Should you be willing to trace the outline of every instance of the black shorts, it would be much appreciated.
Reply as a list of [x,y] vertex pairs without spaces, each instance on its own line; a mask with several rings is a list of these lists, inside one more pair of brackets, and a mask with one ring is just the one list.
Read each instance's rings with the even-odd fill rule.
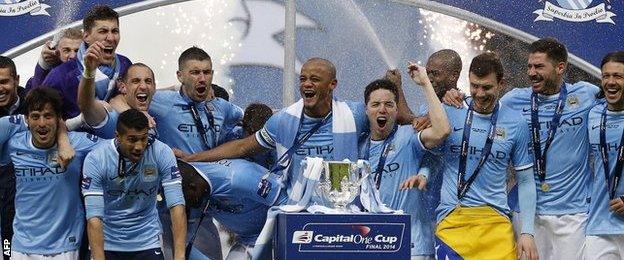
[[162,252],[161,248],[156,248],[152,249],[138,251],[127,252],[115,251],[105,251],[105,258],[108,260],[164,260],[163,252]]

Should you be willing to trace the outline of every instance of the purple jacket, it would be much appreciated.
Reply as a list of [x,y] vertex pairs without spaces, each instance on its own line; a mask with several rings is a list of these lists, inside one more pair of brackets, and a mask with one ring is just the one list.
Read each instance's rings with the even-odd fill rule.
[[26,91],[28,91],[32,89],[41,85],[44,80],[51,70],[52,69],[46,69],[42,68],[37,62],[35,69],[34,75],[28,80],[25,87]]
[[[77,104],[77,99],[78,87],[81,76],[81,74],[78,63],[74,60],[70,60],[52,69],[45,78],[41,85],[50,87],[58,90],[63,99],[63,119],[73,118],[81,113]],[[124,74],[127,69],[132,63],[127,57],[117,54],[121,63],[120,66],[120,76]],[[37,87],[34,84],[33,87]]]

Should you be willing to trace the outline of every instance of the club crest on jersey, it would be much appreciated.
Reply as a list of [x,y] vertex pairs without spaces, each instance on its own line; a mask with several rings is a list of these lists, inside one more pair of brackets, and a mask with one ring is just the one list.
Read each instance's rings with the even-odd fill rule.
[[[616,24],[612,19],[612,17],[617,15],[610,11],[612,9],[611,0],[598,1],[592,0],[557,0],[553,3],[547,0],[538,0],[538,4],[544,3],[543,9],[537,9],[532,13],[538,15],[533,22],[542,21],[551,22],[557,19],[572,22],[585,22],[594,21],[598,23],[605,23]],[[592,2],[601,2],[593,6],[591,6]]]
[[58,167],[60,166],[58,160],[58,151],[56,150],[51,150],[48,154],[47,162],[50,167]]
[[495,132],[495,139],[498,140],[505,140],[506,138],[506,131],[505,129],[500,127],[496,127]]
[[206,102],[205,107],[208,110],[206,111],[214,112],[215,110],[215,108],[213,104],[211,103]]
[[568,106],[570,108],[578,108],[580,105],[580,101],[578,97],[574,95],[570,95],[572,96],[568,96],[566,102],[566,106]]
[[144,181],[151,182],[151,181],[155,181],[157,178],[157,171],[155,166],[153,165],[145,165],[143,171],[143,175]]
[[388,144],[386,153],[389,155],[390,154],[396,152],[396,148],[394,144],[394,142],[390,142],[392,143]]

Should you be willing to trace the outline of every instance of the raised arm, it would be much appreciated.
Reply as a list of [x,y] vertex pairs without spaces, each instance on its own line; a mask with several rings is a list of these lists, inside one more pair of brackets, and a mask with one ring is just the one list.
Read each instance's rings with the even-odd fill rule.
[[411,77],[415,82],[417,84],[422,87],[429,107],[428,113],[432,126],[423,130],[420,135],[420,140],[427,149],[433,148],[443,142],[446,137],[450,134],[450,127],[448,119],[443,107],[436,94],[427,75],[425,68],[414,63],[410,63],[408,66],[408,71]]
[[411,124],[415,117],[413,113],[407,104],[402,86],[402,81],[400,71],[396,69],[386,71],[385,78],[389,80],[395,84],[397,88],[398,92],[398,102],[397,106],[398,110],[397,119],[397,123],[402,125],[407,124]]
[[264,151],[266,149],[262,147],[256,139],[255,135],[251,135],[245,138],[234,140],[223,144],[212,149],[198,153],[186,156],[180,156],[180,151],[178,150],[176,151],[176,155],[187,161],[215,161],[225,159],[241,158],[253,155]]
[[57,135],[58,161],[61,166],[65,167],[69,165],[73,159],[75,155],[75,151],[69,139],[67,129],[63,120],[59,118],[59,126],[57,131]]
[[78,87],[78,105],[86,123],[92,126],[98,125],[107,118],[107,112],[103,102],[96,100],[95,93],[95,76],[96,70],[99,64],[104,47],[101,42],[94,42],[87,50],[84,59],[84,64],[85,68]]

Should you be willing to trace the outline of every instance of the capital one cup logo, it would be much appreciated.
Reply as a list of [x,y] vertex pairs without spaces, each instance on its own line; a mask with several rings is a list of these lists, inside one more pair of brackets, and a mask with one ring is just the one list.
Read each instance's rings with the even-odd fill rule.
[[40,3],[40,0],[0,0],[0,16],[18,16],[26,14],[29,14],[33,16],[42,15],[50,16],[46,9],[50,8],[50,6],[46,4]]
[[592,5],[593,0],[556,0],[556,4],[547,0],[539,0],[540,5],[544,1],[544,7],[533,12],[534,14],[538,15],[534,21],[542,21],[551,22],[557,19],[572,22],[587,22],[594,21],[598,23],[609,23],[615,25],[615,23],[611,18],[617,15],[610,11],[612,7],[610,2],[611,0],[598,1]]

